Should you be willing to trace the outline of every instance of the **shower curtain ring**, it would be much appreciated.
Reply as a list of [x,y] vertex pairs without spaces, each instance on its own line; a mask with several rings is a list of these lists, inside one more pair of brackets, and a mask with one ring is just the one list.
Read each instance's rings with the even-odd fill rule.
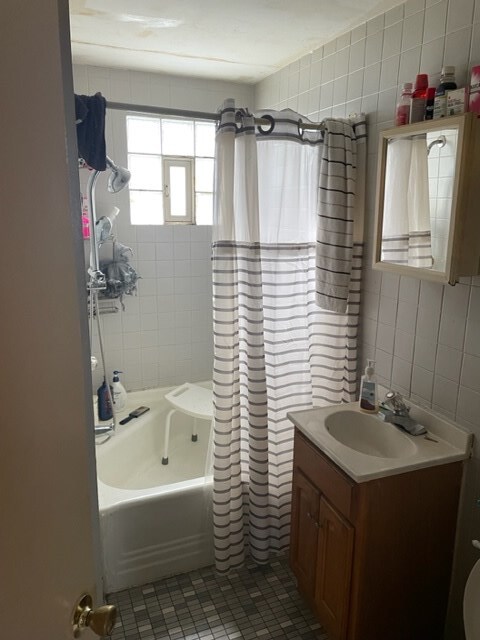
[[261,114],[261,119],[266,120],[270,122],[270,126],[267,130],[262,129],[262,125],[257,125],[257,130],[259,134],[266,135],[272,133],[275,127],[275,122],[274,118],[270,115],[266,114],[265,115]]

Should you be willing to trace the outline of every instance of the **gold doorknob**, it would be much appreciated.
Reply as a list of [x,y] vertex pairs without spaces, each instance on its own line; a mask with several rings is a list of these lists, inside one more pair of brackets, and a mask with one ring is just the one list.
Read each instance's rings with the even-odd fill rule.
[[92,597],[88,594],[83,594],[76,603],[72,617],[73,633],[74,637],[78,638],[83,630],[88,627],[95,633],[100,636],[110,635],[115,625],[117,614],[117,608],[113,605],[104,605],[92,610],[93,602]]

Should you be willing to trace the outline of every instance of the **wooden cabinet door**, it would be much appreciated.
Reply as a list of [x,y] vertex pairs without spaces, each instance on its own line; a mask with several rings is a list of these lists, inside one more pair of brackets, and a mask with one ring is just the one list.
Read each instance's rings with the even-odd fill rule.
[[317,567],[314,602],[320,619],[331,635],[333,640],[341,640],[346,639],[351,577],[354,535],[354,528],[322,497],[320,501],[318,549],[317,554]]
[[312,599],[314,594],[317,550],[318,546],[318,535],[319,527],[318,522],[320,498],[319,492],[315,487],[299,469],[295,468],[293,477],[290,555],[290,564],[298,582],[298,587],[301,592]]

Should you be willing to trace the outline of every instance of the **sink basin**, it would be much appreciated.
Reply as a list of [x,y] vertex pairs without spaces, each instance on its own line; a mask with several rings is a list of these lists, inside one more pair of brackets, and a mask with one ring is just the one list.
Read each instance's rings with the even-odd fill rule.
[[426,428],[429,437],[412,437],[393,425],[385,422],[377,414],[368,414],[360,411],[357,401],[343,404],[330,405],[293,412],[287,414],[300,434],[329,458],[352,479],[358,483],[367,482],[374,479],[467,459],[471,453],[473,436],[471,433],[425,408],[412,404],[410,414],[415,421]]
[[403,458],[415,454],[417,447],[408,437],[391,424],[382,422],[378,417],[350,410],[340,410],[325,417],[325,427],[332,437],[342,444],[362,454],[384,458]]

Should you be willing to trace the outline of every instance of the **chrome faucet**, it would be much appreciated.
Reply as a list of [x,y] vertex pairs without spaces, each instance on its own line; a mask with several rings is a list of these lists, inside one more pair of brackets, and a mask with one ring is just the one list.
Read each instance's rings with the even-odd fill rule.
[[107,433],[113,433],[115,430],[115,424],[116,423],[112,422],[107,425],[96,425],[94,428],[95,436],[104,435]]
[[419,424],[409,415],[410,409],[405,403],[400,393],[389,391],[385,396],[380,408],[382,414],[385,422],[389,422],[405,430],[410,434],[415,436],[427,433],[427,431],[423,426]]

